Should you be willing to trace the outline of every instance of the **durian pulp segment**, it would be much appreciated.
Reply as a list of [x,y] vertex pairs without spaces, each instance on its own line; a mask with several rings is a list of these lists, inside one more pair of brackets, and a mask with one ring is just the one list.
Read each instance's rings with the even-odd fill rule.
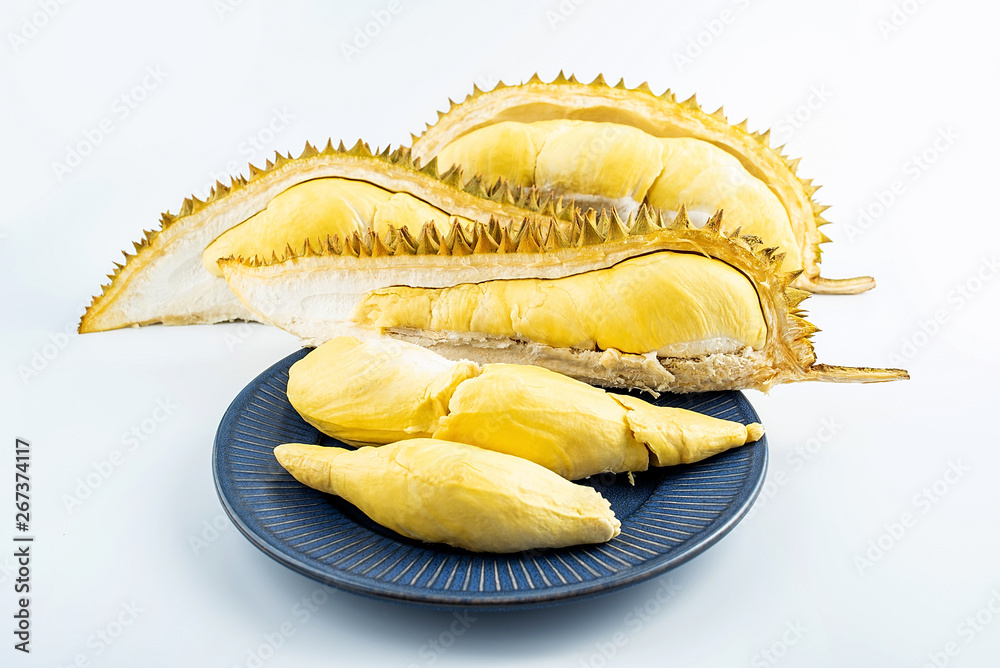
[[720,346],[729,349],[698,352],[734,352],[750,347],[757,351],[764,347],[767,330],[759,299],[751,282],[737,270],[723,262],[698,255],[663,251],[628,259],[608,268],[555,279],[498,280],[443,288],[390,287],[371,291],[362,298],[352,315],[355,322],[368,327],[480,333],[532,341],[559,348],[610,350],[639,354],[659,353],[666,355],[691,345],[692,349]]
[[481,367],[467,360],[452,361],[424,348],[384,337],[361,340],[351,337],[338,337],[328,341],[291,366],[287,392],[290,403],[302,417],[322,432],[352,445],[384,444],[408,438],[427,437],[466,444],[527,459],[571,480],[605,472],[646,471],[650,462],[689,463],[748,442],[749,429],[757,429],[753,441],[760,437],[760,426],[720,420],[684,410],[652,406],[641,400],[616,395],[539,366],[516,364],[487,364]]
[[221,235],[206,248],[202,256],[203,266],[215,276],[223,276],[216,262],[219,258],[232,256],[250,258],[255,255],[268,260],[274,253],[282,257],[288,245],[300,252],[306,239],[317,249],[321,247],[327,236],[337,235],[342,239],[371,227],[382,238],[390,227],[405,228],[416,235],[425,222],[432,221],[440,232],[445,233],[456,220],[465,225],[472,225],[472,221],[462,217],[452,216],[407,193],[394,193],[366,182],[340,178],[320,178],[298,184],[284,191],[269,202],[266,208]]
[[488,364],[483,366],[481,374],[461,383],[451,397],[448,414],[440,419],[434,438],[460,442],[528,459],[572,480],[604,472],[644,471],[648,468],[649,454],[644,445],[632,436],[624,409],[611,395],[600,389],[543,368],[529,365]]
[[521,458],[468,445],[433,439],[411,439],[376,448],[367,447],[356,450],[298,444],[282,444],[274,450],[279,463],[303,484],[339,496],[352,503],[374,521],[410,538],[447,544],[474,551],[507,553],[529,549],[605,542],[618,535],[621,526],[607,500],[591,487],[573,484],[541,466]]
[[763,436],[763,427],[758,423],[744,425],[695,412],[677,408],[654,406],[636,397],[616,394],[612,395],[627,411],[627,419],[630,431],[634,438],[645,444],[649,452],[649,462],[651,466],[667,466],[700,461],[738,445],[758,440]]
[[290,403],[307,422],[323,432],[351,445],[383,443],[405,439],[431,436],[438,426],[439,419],[448,413],[449,400],[460,383],[479,374],[479,367],[470,361],[453,362],[423,348],[384,338],[361,341],[348,337],[340,337],[327,342],[290,367],[287,392]]
[[694,224],[703,225],[716,210],[723,209],[726,229],[742,228],[742,233],[760,236],[766,246],[778,246],[786,255],[781,269],[791,272],[802,268],[801,253],[784,206],[766,184],[748,172],[736,157],[707,141],[682,137],[659,138],[627,125],[575,120],[552,120],[527,123],[504,121],[471,131],[445,146],[437,156],[442,168],[458,163],[470,172],[482,173],[489,182],[501,177],[520,185],[533,185],[573,199],[577,205],[597,208],[614,207],[624,218],[644,203],[668,212],[676,212],[684,204]]

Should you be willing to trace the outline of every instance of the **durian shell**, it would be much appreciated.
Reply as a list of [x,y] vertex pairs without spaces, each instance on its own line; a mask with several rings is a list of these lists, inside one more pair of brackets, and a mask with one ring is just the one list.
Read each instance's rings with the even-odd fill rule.
[[[671,222],[642,206],[634,219],[622,222],[615,214],[576,213],[568,235],[552,223],[546,230],[531,220],[518,225],[477,225],[470,241],[456,224],[436,250],[422,232],[419,244],[405,243],[400,235],[387,234],[384,242],[369,231],[367,241],[331,239],[323,249],[273,260],[230,258],[218,261],[229,284],[246,306],[260,317],[316,345],[341,334],[360,338],[387,335],[421,345],[452,359],[470,359],[479,363],[498,362],[534,364],[592,383],[611,387],[680,392],[754,388],[766,391],[775,384],[817,380],[837,382],[878,382],[908,378],[904,370],[840,367],[816,363],[810,338],[817,328],[803,319],[799,305],[810,293],[790,286],[797,274],[779,271],[782,255],[753,237],[721,233],[721,212],[700,229],[692,227],[683,209]],[[527,278],[558,278],[612,266],[626,259],[659,251],[696,253],[725,262],[745,275],[757,291],[768,332],[763,349],[690,358],[651,359],[647,356],[608,351],[561,349],[502,337],[414,330],[376,330],[360,327],[351,320],[352,310],[366,291],[394,285],[434,288],[489,280]],[[609,308],[615,307],[613,294],[608,296]]]
[[[193,196],[185,199],[177,214],[163,213],[159,230],[147,230],[132,252],[124,251],[125,264],[116,263],[109,282],[84,313],[78,330],[83,333],[156,323],[175,325],[219,322],[239,319],[258,320],[253,313],[242,306],[222,279],[211,275],[202,265],[201,253],[218,236],[265,208],[276,195],[301,182],[324,177],[342,177],[369,182],[393,192],[405,192],[425,200],[448,213],[480,221],[521,221],[526,217],[543,222],[568,219],[571,214],[560,202],[529,188],[510,188],[506,183],[486,184],[476,177],[466,179],[458,168],[439,173],[435,159],[423,164],[413,160],[407,148],[374,152],[360,141],[350,149],[328,143],[320,150],[307,143],[299,158],[278,154],[261,169],[250,164],[250,179],[235,175],[228,187],[218,181],[205,202]],[[295,252],[307,252],[301,244]]]
[[564,118],[631,125],[657,137],[686,136],[708,141],[734,155],[750,173],[768,185],[787,209],[795,237],[799,241],[803,264],[803,271],[795,280],[794,286],[817,293],[852,294],[870,290],[875,284],[873,277],[830,279],[820,276],[821,244],[830,241],[818,228],[829,223],[821,215],[828,208],[813,199],[818,187],[796,175],[798,160],[783,155],[781,147],[770,147],[770,131],[749,132],[746,121],[730,124],[721,109],[708,114],[693,96],[680,102],[669,89],[660,95],[654,94],[645,82],[630,90],[622,81],[611,87],[601,75],[587,85],[561,72],[554,80],[546,83],[536,73],[528,82],[509,86],[501,83],[488,92],[476,88],[462,103],[451,102],[447,112],[438,112],[438,120],[412,141],[413,156],[425,160],[436,155],[447,145],[459,137],[478,128],[502,121],[529,122]]

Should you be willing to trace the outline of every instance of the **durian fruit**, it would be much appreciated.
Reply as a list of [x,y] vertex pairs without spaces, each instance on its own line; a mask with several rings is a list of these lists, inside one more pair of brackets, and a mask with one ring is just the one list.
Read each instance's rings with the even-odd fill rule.
[[[430,222],[434,240],[448,231],[454,223],[468,227],[475,222],[520,222],[527,218],[545,224],[570,217],[560,202],[529,189],[484,184],[478,176],[466,179],[458,168],[439,173],[434,159],[422,165],[412,160],[408,148],[374,153],[360,141],[352,148],[336,147],[330,142],[320,151],[308,143],[299,158],[277,154],[262,170],[250,165],[251,178],[233,177],[230,187],[217,182],[206,201],[193,197],[185,199],[178,214],[163,213],[160,229],[147,232],[116,269],[84,315],[79,327],[81,333],[156,323],[171,324],[211,323],[237,319],[258,320],[227,288],[215,262],[221,256],[238,255],[274,258],[292,252],[320,251],[332,234],[359,252],[366,252],[391,228],[401,236],[403,245],[420,243],[415,237]],[[379,236],[377,241],[365,236],[368,230]]]
[[424,160],[437,156],[442,167],[457,163],[488,178],[503,177],[513,183],[536,186],[577,199],[575,203],[600,208],[614,206],[623,217],[641,203],[663,208],[668,215],[684,203],[694,223],[700,225],[719,208],[725,210],[730,231],[742,226],[742,233],[758,235],[767,247],[777,246],[785,255],[783,270],[803,270],[793,284],[798,288],[821,293],[859,293],[875,287],[873,278],[830,279],[820,276],[820,244],[830,241],[818,228],[828,223],[821,214],[827,207],[813,200],[818,187],[796,175],[798,159],[791,160],[770,145],[769,131],[749,133],[746,122],[729,124],[721,108],[712,114],[701,109],[694,96],[681,102],[669,90],[658,96],[644,83],[631,90],[623,84],[608,85],[601,75],[587,85],[561,73],[548,84],[535,75],[525,83],[480,91],[477,86],[462,103],[454,103],[419,137],[413,137],[413,155]]
[[333,238],[320,253],[289,254],[277,260],[228,258],[218,262],[232,290],[257,315],[315,345],[337,336],[368,338],[384,335],[419,344],[450,358],[537,365],[602,386],[678,392],[753,388],[765,390],[778,383],[806,381],[877,382],[908,378],[903,370],[841,367],[817,364],[810,338],[817,329],[802,318],[799,305],[810,293],[789,286],[796,273],[781,271],[783,255],[751,235],[721,232],[722,214],[715,215],[701,228],[693,227],[683,210],[669,222],[661,213],[643,206],[626,222],[613,213],[575,215],[570,230],[535,223],[476,225],[469,236],[457,223],[445,238],[433,241],[427,226],[416,249],[391,232],[383,240],[369,233],[372,244],[362,249]]
[[608,502],[595,489],[573,483],[528,460],[463,444],[433,439],[410,439],[379,447],[365,447],[358,450],[298,444],[283,444],[274,449],[279,463],[304,485],[345,498],[375,522],[413,539],[449,545],[477,552],[511,553],[525,550],[607,542],[620,533],[620,524]]
[[468,361],[451,361],[419,346],[386,338],[362,340],[340,336],[325,343],[291,366],[287,390],[290,403],[307,422],[326,434],[352,445],[383,444],[409,438],[432,438],[469,444],[530,460],[572,481],[603,472],[643,471],[650,467],[696,462],[723,451],[757,440],[764,434],[760,424],[745,425],[680,409],[654,406],[638,398],[610,393],[538,366],[490,363],[481,367]]
[[[786,253],[781,269],[791,271],[802,269],[800,249],[781,201],[762,181],[753,177],[734,156],[706,141],[685,137],[658,138],[628,125],[563,119],[526,123],[503,121],[475,129],[444,146],[437,157],[440,164],[460,165],[468,171],[481,174],[487,182],[503,178],[520,185],[536,186],[593,209],[612,207],[623,216],[633,213],[643,203],[674,215],[683,205],[694,224],[703,224],[719,209],[725,210],[726,231],[739,228]],[[508,143],[519,150],[496,150]]]

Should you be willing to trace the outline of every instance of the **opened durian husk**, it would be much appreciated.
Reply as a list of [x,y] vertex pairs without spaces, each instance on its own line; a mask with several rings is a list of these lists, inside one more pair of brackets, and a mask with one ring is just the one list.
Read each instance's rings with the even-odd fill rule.
[[707,142],[733,155],[751,175],[766,184],[785,208],[795,240],[802,272],[794,281],[795,287],[819,293],[853,294],[871,289],[875,284],[873,278],[828,279],[820,275],[821,244],[830,240],[818,229],[829,222],[821,215],[828,207],[815,202],[814,195],[818,187],[796,175],[799,159],[788,159],[779,148],[771,148],[769,131],[749,132],[746,121],[730,124],[721,108],[712,114],[702,110],[694,95],[682,102],[669,90],[660,95],[653,94],[646,82],[631,90],[621,81],[612,87],[600,76],[588,84],[579,83],[573,76],[567,78],[561,73],[548,84],[535,75],[526,83],[509,86],[501,83],[488,92],[475,87],[464,102],[454,103],[419,137],[413,136],[413,156],[424,160],[440,155],[456,140],[476,130],[507,121],[526,123],[564,119],[616,124],[636,128],[657,138],[689,137]]
[[[305,343],[316,346],[336,336],[372,337],[388,336],[415,343],[453,359],[538,365],[585,381],[609,387],[679,392],[753,388],[766,390],[778,383],[819,380],[837,382],[878,382],[908,378],[903,370],[844,367],[817,364],[810,338],[817,329],[802,318],[799,305],[810,293],[789,286],[797,274],[780,271],[782,254],[761,246],[758,239],[735,232],[723,235],[721,212],[700,229],[692,227],[683,209],[670,223],[659,213],[642,206],[634,218],[624,222],[614,213],[576,215],[568,234],[551,222],[546,228],[531,220],[518,224],[476,224],[470,239],[458,224],[443,238],[428,224],[414,240],[396,230],[381,238],[372,232],[343,241],[332,237],[320,247],[274,259],[232,257],[218,262],[233,292],[258,316],[302,338]],[[640,353],[550,345],[529,338],[472,331],[440,331],[417,327],[379,327],[365,321],[363,304],[379,292],[397,287],[437,289],[495,281],[552,280],[596,273],[655,253],[694,254],[708,258],[745,278],[755,294],[766,331],[762,344],[730,351],[685,353],[657,354],[656,350]],[[650,306],[642,301],[628,303],[606,293],[606,309],[628,309],[636,322],[648,320]],[[730,318],[725,287],[703,297],[716,304],[719,317]]]
[[[94,299],[80,322],[80,333],[159,323],[173,325],[261,319],[242,305],[213,268],[215,258],[202,258],[211,245],[227,256],[234,246],[220,243],[220,237],[257,222],[269,204],[312,182],[341,180],[376,186],[393,194],[404,193],[442,212],[443,219],[513,222],[528,218],[544,223],[568,218],[570,212],[559,202],[530,189],[511,188],[504,183],[484,184],[478,177],[465,178],[458,168],[439,173],[434,159],[422,165],[412,160],[408,148],[373,152],[360,141],[351,149],[329,143],[320,151],[308,143],[298,158],[277,154],[262,170],[250,165],[250,178],[233,177],[230,187],[217,182],[205,202],[193,196],[184,200],[178,214],[163,213],[159,230],[146,231],[143,238],[134,244],[134,253],[125,252],[125,265],[116,263],[110,281]],[[289,246],[279,246],[270,253],[291,254],[293,245],[300,253],[308,235],[280,220],[270,227],[286,232]],[[320,244],[325,232],[312,238],[312,244]],[[426,219],[412,221],[416,232]]]

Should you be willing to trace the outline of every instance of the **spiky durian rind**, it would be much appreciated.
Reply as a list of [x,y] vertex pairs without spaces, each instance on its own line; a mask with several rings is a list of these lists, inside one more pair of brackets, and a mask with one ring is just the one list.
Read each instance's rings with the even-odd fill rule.
[[[875,382],[907,378],[905,370],[834,367],[817,364],[810,338],[818,329],[803,318],[799,305],[810,293],[790,286],[798,274],[780,271],[783,255],[763,246],[756,237],[722,232],[722,212],[715,214],[702,229],[692,227],[684,210],[668,223],[661,213],[641,206],[635,217],[623,222],[615,213],[576,212],[567,230],[553,223],[543,227],[531,219],[516,223],[477,224],[469,238],[458,224],[443,238],[428,224],[416,239],[401,231],[391,229],[382,239],[371,230],[344,240],[330,236],[318,250],[307,243],[302,250],[268,258],[229,258],[218,261],[230,286],[251,311],[315,345],[335,335],[371,336],[385,334],[423,345],[449,357],[535,364],[606,386],[677,392],[753,388],[766,390],[777,383],[816,380]],[[503,337],[410,330],[370,331],[356,326],[348,319],[346,305],[337,313],[316,304],[322,290],[352,294],[382,286],[444,287],[461,283],[520,278],[556,278],[609,267],[628,258],[660,251],[696,253],[725,262],[747,277],[757,291],[768,332],[763,348],[727,355],[658,359],[615,351],[561,349]],[[281,302],[279,313],[261,306]],[[615,308],[614,295],[608,295],[609,308]]]
[[[229,187],[217,181],[206,201],[193,196],[184,200],[177,214],[162,213],[159,229],[146,231],[131,253],[125,250],[125,264],[115,263],[115,269],[80,321],[80,333],[155,323],[174,324],[207,323],[238,319],[256,319],[231,295],[222,280],[211,276],[200,265],[201,250],[221,233],[250,217],[281,191],[303,181],[332,176],[364,180],[397,192],[406,192],[431,201],[453,215],[482,220],[510,221],[533,215],[543,221],[568,219],[572,213],[561,201],[533,188],[513,187],[501,180],[489,185],[476,176],[467,179],[457,167],[440,173],[435,159],[422,164],[404,147],[374,151],[360,140],[351,148],[335,147],[330,140],[322,150],[307,142],[298,158],[278,153],[262,169],[249,165],[250,177],[232,176]],[[179,297],[177,280],[194,279],[197,290]],[[158,262],[163,268],[172,260],[177,265],[155,277],[150,276]],[[179,249],[190,243],[189,258],[179,256]],[[144,289],[152,293],[151,297],[142,295]]]
[[[645,81],[630,90],[622,80],[612,86],[600,74],[588,85],[560,72],[554,80],[545,83],[536,72],[526,83],[509,85],[501,82],[487,92],[475,86],[465,100],[458,103],[451,101],[448,111],[438,111],[438,120],[412,141],[414,155],[424,159],[438,154],[443,147],[463,134],[500,120],[516,120],[510,113],[514,108],[531,104],[544,105],[545,119],[571,117],[580,120],[606,120],[629,123],[648,132],[668,126],[681,128],[690,136],[710,141],[736,156],[752,174],[763,179],[785,205],[802,254],[803,270],[794,282],[796,286],[817,293],[853,294],[869,290],[876,285],[873,278],[830,279],[820,276],[821,244],[831,240],[818,228],[829,223],[822,214],[829,207],[818,203],[814,196],[819,187],[797,175],[798,159],[791,159],[782,152],[783,146],[770,147],[770,129],[759,132],[748,131],[747,120],[731,125],[721,108],[709,114],[700,106],[695,95],[681,102],[669,89],[658,96]],[[558,113],[557,108],[565,109],[565,115]]]

